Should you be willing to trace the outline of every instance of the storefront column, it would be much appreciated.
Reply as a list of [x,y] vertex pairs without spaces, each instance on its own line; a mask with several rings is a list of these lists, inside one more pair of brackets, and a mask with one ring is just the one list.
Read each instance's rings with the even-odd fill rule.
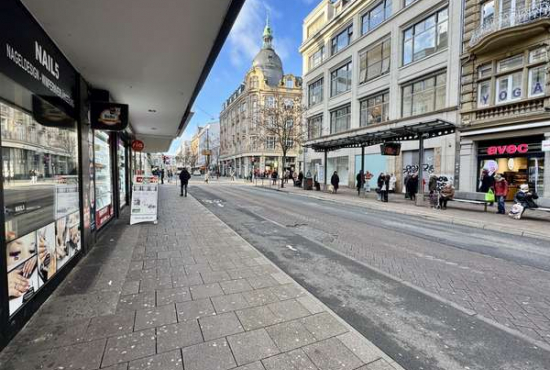
[[328,153],[326,150],[324,153],[324,164],[323,162],[324,168],[324,186],[323,190],[326,191],[327,189],[328,165]]
[[467,139],[461,139],[460,144],[460,165],[459,188],[460,191],[469,192],[474,192],[476,191],[477,167],[476,163],[477,159],[476,147],[475,143],[471,140]]
[[[544,186],[543,197],[546,198],[550,198],[550,170],[547,169],[544,173]],[[550,165],[550,152],[545,152],[545,162],[544,162],[546,166]],[[546,133],[545,134],[545,140],[550,140],[550,132]]]

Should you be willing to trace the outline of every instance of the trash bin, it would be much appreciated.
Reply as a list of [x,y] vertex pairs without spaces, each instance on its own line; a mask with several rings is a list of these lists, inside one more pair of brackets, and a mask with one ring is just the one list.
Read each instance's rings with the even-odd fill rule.
[[305,190],[312,190],[313,188],[313,180],[310,176],[310,178],[305,178],[305,182],[304,187]]

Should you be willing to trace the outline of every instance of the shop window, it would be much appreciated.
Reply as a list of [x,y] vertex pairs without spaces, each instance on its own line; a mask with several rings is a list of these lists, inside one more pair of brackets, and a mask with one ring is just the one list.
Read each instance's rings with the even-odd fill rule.
[[529,97],[541,96],[545,94],[546,78],[546,67],[544,65],[529,69]]
[[111,173],[110,140],[108,132],[96,131],[94,134],[94,150],[95,186],[95,193],[96,197],[95,202],[95,219],[97,229],[101,228],[113,215],[113,185]]
[[360,102],[360,123],[361,127],[384,122],[389,119],[389,93],[387,92],[385,93],[379,94],[366,99]]
[[405,65],[421,59],[444,49],[448,46],[448,9],[445,8],[427,18],[404,31],[403,65]]
[[389,73],[390,68],[391,48],[391,40],[387,39],[377,45],[370,47],[360,55],[360,83],[364,83],[372,79]]
[[419,80],[404,86],[402,90],[403,104],[402,113],[404,117],[427,113],[444,108],[445,107],[446,91],[446,72],[445,72]]

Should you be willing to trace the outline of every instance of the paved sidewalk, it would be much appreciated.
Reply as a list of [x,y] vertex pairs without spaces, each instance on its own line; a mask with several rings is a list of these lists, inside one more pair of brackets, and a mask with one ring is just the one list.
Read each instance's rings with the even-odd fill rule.
[[323,305],[194,199],[178,197],[176,187],[161,186],[159,223],[127,226],[127,220],[122,220],[109,229],[100,242],[75,269],[0,356],[0,368],[8,370],[62,369],[159,370],[224,370],[229,369],[252,370],[339,370],[343,369],[378,370],[402,369],[398,365]]
[[[339,189],[338,194],[332,194],[321,191],[306,191],[301,188],[295,187],[291,183],[285,184],[285,188],[281,189],[280,186],[272,186],[266,179],[263,184],[260,179],[254,184],[245,181],[246,185],[275,190],[325,200],[334,201],[346,204],[365,206],[365,207],[421,217],[449,223],[491,230],[511,234],[539,238],[550,239],[550,213],[527,211],[523,219],[518,221],[506,216],[496,214],[496,207],[489,207],[488,212],[484,212],[482,206],[470,205],[450,202],[447,211],[430,209],[427,201],[425,207],[417,206],[410,201],[404,199],[404,194],[390,194],[389,203],[382,203],[376,200],[376,195],[373,191],[366,196],[358,197],[355,189],[343,188]],[[506,206],[511,207],[511,203]]]

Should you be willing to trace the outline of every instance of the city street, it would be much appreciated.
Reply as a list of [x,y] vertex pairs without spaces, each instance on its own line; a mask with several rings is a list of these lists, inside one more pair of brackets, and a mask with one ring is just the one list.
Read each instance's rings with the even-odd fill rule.
[[547,369],[550,362],[550,249],[547,241],[514,236],[465,226],[453,225],[356,206],[346,205],[233,183],[224,182],[199,185],[191,182],[190,193],[272,261],[406,369]]

